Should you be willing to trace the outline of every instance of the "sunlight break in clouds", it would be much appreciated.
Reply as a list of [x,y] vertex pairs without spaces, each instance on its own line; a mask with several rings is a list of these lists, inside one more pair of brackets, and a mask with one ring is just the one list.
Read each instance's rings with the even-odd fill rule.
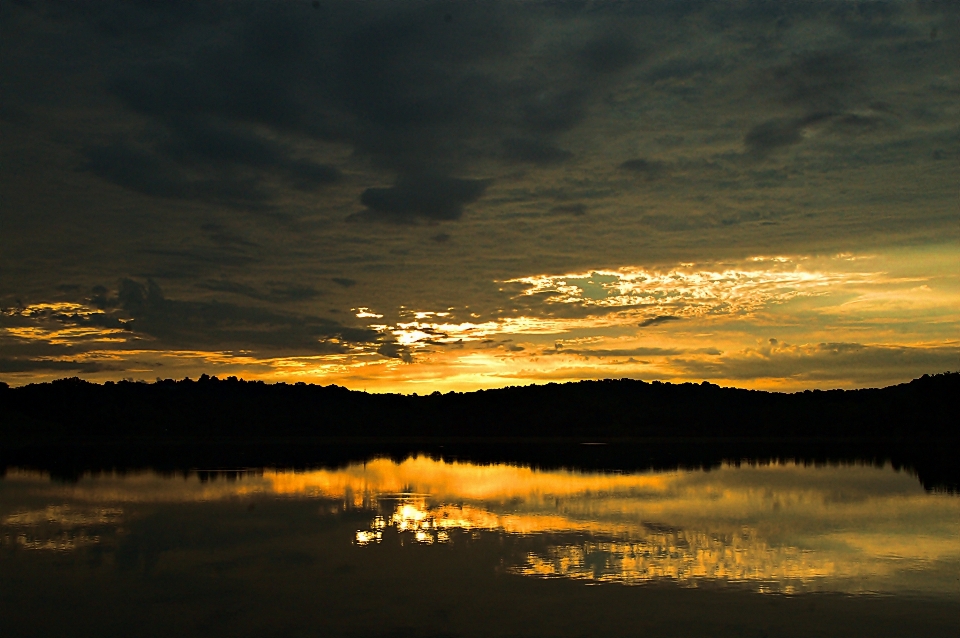
[[[512,279],[505,282],[526,285],[521,294],[526,296],[543,295],[547,303],[561,303],[603,308],[635,308],[660,312],[670,311],[676,316],[700,316],[708,314],[727,314],[746,313],[802,296],[814,296],[836,291],[837,287],[852,284],[876,283],[883,280],[881,273],[852,273],[804,271],[799,268],[735,269],[715,270],[695,269],[692,264],[685,264],[668,271],[651,271],[638,267],[624,267],[619,269],[560,275],[538,275]],[[753,258],[753,262],[768,262],[773,266],[792,263],[788,257],[768,258]]]
[[[500,281],[499,301],[512,311],[484,316],[455,307],[433,310],[407,306],[396,309],[355,306],[353,313],[363,328],[335,327],[321,340],[302,333],[305,345],[312,340],[315,352],[268,348],[254,341],[264,331],[251,332],[237,319],[225,324],[224,338],[254,339],[217,349],[167,348],[149,331],[158,324],[150,312],[163,319],[190,305],[170,299],[136,316],[120,304],[44,303],[3,310],[1,336],[9,349],[45,346],[49,350],[27,361],[0,361],[8,371],[42,369],[52,376],[71,370],[107,376],[122,368],[147,377],[155,370],[168,377],[198,376],[197,370],[267,380],[313,381],[381,391],[421,389],[460,390],[551,381],[620,377],[682,381],[707,379],[724,384],[793,389],[881,384],[953,367],[960,350],[950,326],[957,326],[958,286],[954,275],[918,276],[907,267],[873,256],[842,254],[828,258],[774,256],[727,263],[681,264],[662,269],[633,266],[561,274],[537,274]],[[280,320],[294,327],[302,320],[294,315],[250,315],[268,326]],[[867,325],[874,339],[864,340]]]
[[[535,275],[505,280],[503,284],[523,284],[519,296],[538,298],[547,304],[565,304],[590,308],[590,317],[566,318],[527,316],[506,317],[481,323],[430,322],[424,319],[450,316],[449,312],[410,311],[402,310],[401,314],[413,315],[416,320],[393,325],[373,324],[369,328],[394,334],[400,344],[416,347],[478,340],[496,335],[558,335],[579,329],[634,325],[638,319],[650,318],[641,326],[661,323],[668,318],[689,318],[713,315],[744,315],[797,298],[835,294],[844,286],[890,283],[885,273],[804,271],[789,257],[757,257],[750,260],[751,265],[770,264],[767,269],[755,268],[697,269],[694,264],[682,264],[668,271],[654,271],[635,266],[562,275]],[[364,308],[358,317],[383,317]]]

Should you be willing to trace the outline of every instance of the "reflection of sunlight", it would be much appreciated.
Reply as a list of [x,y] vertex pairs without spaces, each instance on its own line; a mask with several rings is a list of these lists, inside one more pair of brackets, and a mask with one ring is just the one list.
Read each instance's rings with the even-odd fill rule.
[[9,539],[24,548],[69,550],[99,541],[98,530],[117,525],[128,507],[147,502],[196,502],[256,497],[339,500],[333,511],[358,510],[370,512],[369,525],[352,533],[355,546],[382,544],[397,537],[413,544],[457,543],[492,532],[525,539],[524,558],[508,568],[513,574],[638,584],[664,580],[691,585],[710,582],[743,582],[758,590],[784,592],[814,590],[857,592],[926,589],[934,592],[954,581],[937,572],[928,582],[909,575],[960,567],[960,546],[957,542],[960,498],[944,494],[928,494],[910,475],[873,467],[727,466],[711,472],[689,471],[625,474],[546,470],[500,464],[486,465],[412,457],[400,462],[379,458],[337,469],[294,472],[268,470],[236,474],[231,480],[171,480],[152,474],[84,476],[74,484],[55,484],[41,474],[11,470],[0,483],[0,503],[19,490],[58,504],[9,510],[0,522]]
[[412,504],[407,503],[399,506],[391,518],[391,522],[399,531],[415,530],[419,531],[423,528],[433,527],[432,520],[422,508]]
[[356,532],[356,543],[359,545],[365,545],[370,543],[379,542],[382,540],[382,532],[376,531],[361,530]]
[[62,552],[69,552],[84,547],[97,544],[101,541],[99,535],[91,535],[84,531],[77,532],[63,531],[52,537],[37,537],[36,535],[18,534],[15,540],[17,547],[28,550],[42,550]]
[[86,546],[98,544],[102,538],[93,530],[114,527],[122,521],[123,509],[116,507],[72,507],[64,505],[49,505],[43,508],[37,509],[19,510],[5,516],[0,523],[0,528],[5,527],[13,529],[16,533],[14,538],[4,537],[0,542],[1,546],[12,541],[19,548],[33,550],[72,551]]
[[514,569],[515,573],[543,577],[558,577],[637,584],[665,579],[693,585],[700,581],[751,582],[767,584],[767,590],[789,593],[798,589],[816,587],[824,578],[840,576],[838,567],[852,569],[846,576],[859,576],[859,562],[838,563],[833,558],[787,546],[771,547],[749,531],[730,537],[711,534],[682,531],[665,534],[653,532],[642,540],[589,542],[551,547],[544,554],[530,553],[525,564]]
[[8,515],[3,519],[2,524],[10,526],[29,526],[47,523],[54,524],[62,528],[67,528],[112,523],[117,521],[124,511],[120,508],[98,508],[83,510],[60,505],[58,506],[48,506],[42,509],[21,511]]

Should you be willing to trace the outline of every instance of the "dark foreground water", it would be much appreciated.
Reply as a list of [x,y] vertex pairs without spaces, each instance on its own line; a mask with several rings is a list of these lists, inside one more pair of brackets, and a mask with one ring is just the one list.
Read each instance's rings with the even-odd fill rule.
[[0,620],[8,636],[960,636],[960,497],[925,490],[911,474],[874,466],[729,465],[710,471],[611,473],[545,470],[506,464],[482,465],[411,457],[405,460],[373,459],[338,469],[307,471],[268,470],[160,475],[154,472],[86,474],[68,483],[35,471],[9,469],[0,484]]

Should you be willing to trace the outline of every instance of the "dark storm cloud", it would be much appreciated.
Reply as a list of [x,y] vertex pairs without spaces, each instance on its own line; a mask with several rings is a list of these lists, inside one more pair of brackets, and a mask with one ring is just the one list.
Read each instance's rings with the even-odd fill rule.
[[802,141],[804,128],[809,124],[808,118],[776,118],[757,125],[750,129],[744,137],[744,143],[748,150],[755,154],[762,155],[778,149],[796,144]]
[[803,120],[799,118],[779,118],[758,124],[749,130],[742,140],[746,147],[755,153],[765,153],[784,146],[791,146],[800,142],[803,138]]
[[816,112],[803,117],[793,118],[775,118],[761,123],[751,128],[744,137],[744,143],[750,153],[760,156],[803,142],[805,131],[809,128],[824,124],[825,130],[838,135],[853,136],[871,133],[891,124],[895,117],[881,112],[863,114],[850,112],[846,113]]
[[222,224],[216,223],[206,223],[201,225],[201,230],[210,241],[221,247],[225,248],[240,249],[254,248],[260,246],[255,242],[250,240],[241,234],[229,229]]
[[88,373],[120,369],[97,362],[82,362],[65,360],[17,358],[0,358],[0,373],[36,372],[43,371],[73,371],[83,373]]
[[849,107],[851,101],[862,97],[865,70],[862,63],[852,50],[838,51],[820,51],[799,55],[786,64],[775,67],[763,76],[763,86],[785,105],[801,107],[808,111],[838,111]]
[[642,219],[645,224],[660,231],[669,232],[673,232],[694,231],[715,226],[714,219],[703,215],[693,216],[681,216],[674,214],[652,214],[650,215],[644,215]]
[[[212,340],[224,342],[248,342],[286,347],[301,346],[334,337],[357,341],[375,341],[375,334],[367,330],[346,328],[332,321],[318,318],[286,315],[267,310],[217,302],[191,302],[166,299],[160,287],[151,280],[145,285],[133,280],[127,279],[121,281],[117,294],[120,307],[132,317],[132,329],[169,342],[189,341],[195,332],[201,334],[208,343]],[[258,326],[270,330],[257,330]]]
[[408,348],[396,343],[385,343],[378,347],[377,352],[379,355],[389,358],[399,359],[407,363],[413,363],[413,358]]
[[198,287],[213,291],[226,292],[254,299],[279,303],[309,300],[318,297],[321,293],[311,286],[290,284],[272,286],[266,292],[251,286],[230,281],[210,281],[199,283]]
[[842,114],[831,120],[830,127],[832,131],[842,135],[859,135],[873,133],[880,129],[893,126],[896,118],[893,114],[877,113],[866,114],[850,113]]
[[660,161],[641,158],[635,158],[623,162],[619,166],[619,168],[647,179],[655,179],[660,177],[666,173],[666,164]]
[[288,149],[239,128],[178,117],[162,141],[153,140],[144,145],[122,140],[106,145],[88,147],[83,152],[87,161],[85,168],[97,175],[126,188],[151,196],[218,202],[248,207],[271,199],[276,196],[275,188],[267,183],[273,178],[297,190],[312,191],[340,180],[340,172],[337,168],[294,157]]
[[[166,298],[160,287],[152,280],[143,283],[130,279],[120,281],[116,296],[101,300],[103,307],[116,308],[123,317],[122,325],[134,333],[154,338],[164,347],[234,347],[255,346],[285,349],[293,348],[314,352],[340,352],[346,350],[344,343],[373,344],[381,340],[377,332],[363,328],[352,328],[331,320],[313,316],[283,313],[265,309],[215,301],[183,301]],[[291,300],[312,296],[314,290],[293,287],[275,289],[265,295],[251,288],[220,282],[219,286],[212,283],[212,288],[257,298],[267,297],[270,301]]]
[[863,110],[876,109],[878,104],[871,96],[887,89],[877,82],[882,75],[874,59],[864,55],[862,51],[871,41],[882,42],[887,38],[905,37],[909,31],[901,25],[881,24],[900,14],[900,8],[891,3],[891,11],[874,12],[868,9],[861,10],[866,4],[852,3],[857,8],[851,11],[840,10],[832,16],[840,28],[856,35],[859,47],[855,48],[849,44],[794,53],[788,61],[764,69],[758,75],[755,88],[758,96],[765,96],[784,109],[787,113],[756,124],[745,134],[744,144],[750,154],[760,157],[803,142],[805,132],[809,127],[824,123],[830,132],[847,135],[871,132],[883,123],[884,118],[874,114],[863,115]]
[[585,43],[578,51],[579,60],[589,72],[600,75],[619,72],[643,60],[647,52],[644,46],[634,37],[629,33],[629,29],[624,29],[621,33],[614,30],[605,32]]
[[670,80],[686,79],[696,75],[714,72],[721,68],[721,61],[717,59],[689,58],[675,58],[656,65],[653,69],[645,74],[647,80],[654,83]]
[[488,180],[461,179],[435,175],[420,175],[401,178],[394,186],[385,188],[367,188],[361,196],[361,202],[368,207],[371,214],[366,217],[380,217],[406,221],[419,217],[439,221],[460,219],[464,206],[479,199],[488,186]]
[[648,327],[665,323],[681,320],[681,317],[669,315],[659,315],[645,320],[638,324],[641,327]]
[[572,153],[548,143],[534,139],[527,139],[513,138],[503,141],[504,157],[511,161],[528,163],[545,166],[560,164],[572,158]]
[[[188,199],[254,209],[274,203],[286,188],[312,191],[340,181],[338,168],[283,141],[295,138],[350,144],[356,155],[400,177],[393,190],[371,188],[363,192],[363,204],[387,217],[459,218],[463,204],[475,201],[479,188],[456,181],[478,156],[548,166],[572,159],[572,154],[558,146],[555,137],[578,126],[618,75],[643,62],[648,51],[640,36],[613,15],[596,17],[575,4],[554,7],[495,2],[465,3],[442,2],[323,2],[316,10],[308,3],[238,3],[227,6],[170,5],[119,7],[107,3],[63,10],[60,17],[94,25],[104,43],[101,67],[107,72],[110,91],[130,110],[148,119],[146,125],[108,142],[89,143],[83,152],[88,170],[123,187],[154,197]],[[587,17],[584,28],[561,34],[543,28],[544,19]],[[423,175],[433,175],[435,183],[423,193],[411,191],[410,183],[424,181]],[[434,201],[440,192],[452,196],[448,207]],[[541,61],[537,65],[516,64],[531,54]]]
[[226,266],[247,266],[262,261],[261,257],[250,254],[246,250],[228,249],[211,249],[207,246],[194,249],[177,249],[149,248],[141,251],[143,256],[152,258],[158,264],[140,273],[136,273],[140,276],[160,278],[191,278],[211,268]]
[[255,181],[239,179],[235,176],[215,177],[192,174],[183,167],[158,154],[121,142],[112,145],[92,147],[83,150],[87,161],[84,168],[105,179],[125,188],[153,197],[185,199],[230,204],[249,207],[254,206],[266,199],[267,195]]
[[558,205],[551,208],[550,212],[556,214],[561,214],[572,215],[576,217],[584,216],[587,212],[587,206],[582,203],[574,203],[568,204]]

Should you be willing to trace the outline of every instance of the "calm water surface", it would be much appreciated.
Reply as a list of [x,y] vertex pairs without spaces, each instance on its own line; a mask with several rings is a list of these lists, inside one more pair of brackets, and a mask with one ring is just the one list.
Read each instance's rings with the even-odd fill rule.
[[40,473],[11,470],[0,482],[0,611],[16,635],[215,635],[342,636],[835,635],[960,635],[960,497],[926,492],[911,475],[877,467],[726,466],[718,470],[631,474],[540,471],[526,467],[442,462],[418,456],[399,463],[381,458],[339,469],[299,472],[272,470],[163,476],[155,473],[88,475],[73,483],[59,483]]

